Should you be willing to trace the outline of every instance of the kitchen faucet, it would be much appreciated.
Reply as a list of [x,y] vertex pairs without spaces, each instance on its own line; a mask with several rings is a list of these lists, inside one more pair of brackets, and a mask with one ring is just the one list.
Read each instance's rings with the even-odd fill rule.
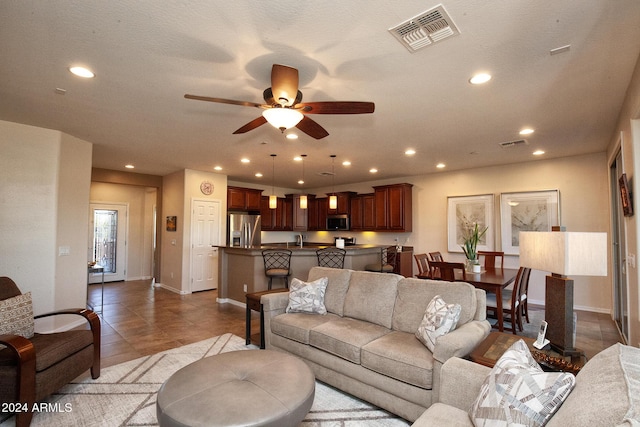
[[297,241],[298,239],[300,248],[304,247],[303,246],[303,237],[302,233],[299,233],[297,236]]

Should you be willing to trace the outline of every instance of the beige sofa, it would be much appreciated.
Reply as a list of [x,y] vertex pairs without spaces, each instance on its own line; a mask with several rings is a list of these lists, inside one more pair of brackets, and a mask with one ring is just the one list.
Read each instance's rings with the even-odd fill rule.
[[[640,349],[619,344],[615,344],[590,359],[577,376],[575,388],[545,426],[549,427],[591,427],[640,426]],[[480,391],[480,387],[491,369],[463,359],[452,358],[443,365],[441,372],[441,383],[439,401],[430,407],[412,426],[419,427],[442,426],[453,427],[474,427],[468,413]]]
[[[440,368],[451,357],[465,357],[489,334],[490,326],[486,319],[486,293],[466,283],[436,281],[407,278],[392,274],[313,267],[309,274],[309,282],[327,276],[329,280],[324,300],[328,313],[324,315],[300,313],[284,313],[288,303],[288,293],[267,294],[261,297],[265,320],[266,347],[291,353],[305,360],[313,370],[317,379],[414,422],[437,399]],[[428,304],[435,295],[440,295],[446,302],[460,304],[462,308],[457,328],[438,339],[433,354],[414,336]]]

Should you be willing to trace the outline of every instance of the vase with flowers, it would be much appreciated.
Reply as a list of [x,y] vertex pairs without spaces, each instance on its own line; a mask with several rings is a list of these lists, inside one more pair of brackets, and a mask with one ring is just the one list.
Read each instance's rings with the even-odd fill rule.
[[477,222],[472,225],[466,228],[463,238],[463,245],[461,246],[465,254],[467,261],[466,265],[469,272],[480,273],[480,265],[477,252],[477,246],[484,236],[489,227],[480,228]]

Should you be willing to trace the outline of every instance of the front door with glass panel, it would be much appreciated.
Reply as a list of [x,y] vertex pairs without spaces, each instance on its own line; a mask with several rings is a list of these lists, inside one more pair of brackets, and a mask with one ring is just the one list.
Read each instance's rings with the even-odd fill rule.
[[[89,261],[94,261],[104,269],[104,278],[105,282],[126,280],[126,248],[127,214],[127,206],[123,204],[101,204],[91,203],[90,224]],[[92,274],[89,278],[89,283],[99,283],[102,279],[102,274]]]

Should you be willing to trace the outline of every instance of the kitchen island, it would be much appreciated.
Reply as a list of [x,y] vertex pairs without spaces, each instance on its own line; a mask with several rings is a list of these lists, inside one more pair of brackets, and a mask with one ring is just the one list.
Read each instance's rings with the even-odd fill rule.
[[[264,265],[262,255],[262,249],[288,249],[292,251],[291,264],[291,274],[289,278],[289,284],[294,277],[306,281],[310,269],[317,264],[316,250],[333,246],[329,244],[316,243],[305,243],[302,248],[291,243],[276,243],[246,248],[236,247],[221,247],[221,276],[218,299],[222,301],[245,304],[245,294],[267,290],[268,280],[264,273]],[[366,244],[345,247],[346,252],[344,268],[355,270],[364,270],[366,265],[379,262],[383,246]],[[274,279],[272,288],[285,287],[282,280]]]

